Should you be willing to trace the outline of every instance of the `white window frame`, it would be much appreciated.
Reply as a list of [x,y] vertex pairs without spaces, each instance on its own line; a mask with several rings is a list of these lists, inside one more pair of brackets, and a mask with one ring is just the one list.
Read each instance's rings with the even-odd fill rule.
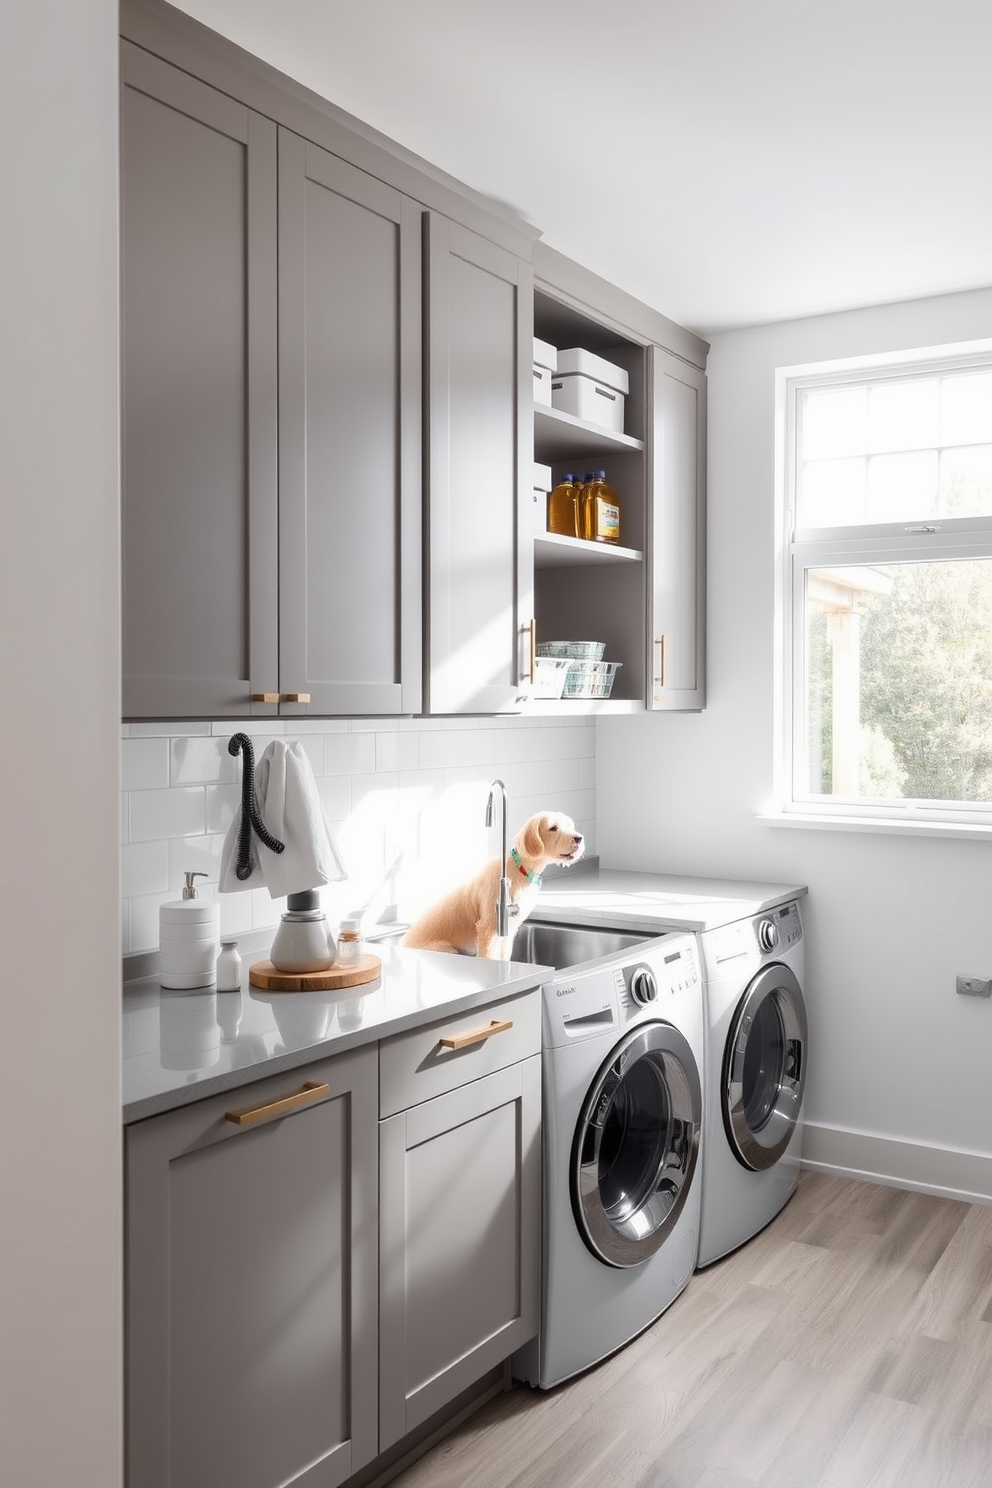
[[805,659],[805,588],[808,569],[962,558],[992,558],[992,516],[812,529],[796,528],[799,445],[797,429],[800,394],[809,389],[904,376],[918,376],[969,367],[992,369],[992,339],[780,368],[776,370],[776,488],[775,719],[774,802],[763,817],[783,824],[992,838],[992,803],[904,800],[814,795],[800,788],[800,780],[808,780]]

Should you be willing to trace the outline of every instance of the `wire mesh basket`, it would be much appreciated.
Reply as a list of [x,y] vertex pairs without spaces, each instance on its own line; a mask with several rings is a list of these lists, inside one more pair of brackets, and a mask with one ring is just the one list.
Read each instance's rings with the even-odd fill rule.
[[564,680],[562,696],[568,698],[594,698],[605,699],[610,697],[616,673],[622,663],[612,662],[604,662],[572,661]]
[[537,657],[567,658],[578,661],[601,662],[605,652],[605,642],[591,641],[550,641],[537,643]]

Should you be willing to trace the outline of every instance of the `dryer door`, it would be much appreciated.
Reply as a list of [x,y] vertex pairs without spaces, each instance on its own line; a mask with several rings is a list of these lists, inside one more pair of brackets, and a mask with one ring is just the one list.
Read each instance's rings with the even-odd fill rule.
[[771,1167],[784,1153],[798,1123],[805,1082],[807,1035],[806,1009],[799,982],[789,967],[778,963],[765,966],[748,986],[732,1020],[725,1049],[723,1069],[722,1100],[724,1123],[733,1153],[744,1166],[756,1172]]
[[701,1087],[697,1065],[688,1041],[675,1027],[660,1021],[639,1024],[616,1046],[591,1085],[578,1120],[571,1155],[571,1196],[576,1219],[585,1243],[602,1262],[618,1267],[635,1267],[656,1253],[675,1226],[694,1176],[699,1147],[701,1116]]

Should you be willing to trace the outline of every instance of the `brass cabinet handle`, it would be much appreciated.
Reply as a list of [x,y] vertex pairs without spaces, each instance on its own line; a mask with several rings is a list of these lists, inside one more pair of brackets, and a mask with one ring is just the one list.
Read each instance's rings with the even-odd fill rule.
[[225,1113],[225,1120],[241,1127],[247,1126],[265,1118],[277,1115],[284,1115],[312,1103],[331,1093],[328,1083],[307,1081],[298,1092],[257,1106]]
[[454,1050],[461,1049],[482,1042],[495,1035],[512,1029],[513,1024],[512,1020],[492,1020],[488,1026],[458,1035],[440,1038],[438,1042],[441,1047]]
[[658,673],[655,679],[656,684],[660,686],[664,686],[665,661],[665,636],[656,637],[654,644],[659,648],[659,656]]
[[292,703],[309,703],[311,700],[311,694],[307,692],[290,692],[281,694],[279,700],[283,702]]
[[529,622],[527,628],[529,635],[529,678],[531,685],[534,685],[536,680],[536,618],[532,618]]
[[280,694],[276,692],[251,693],[251,702],[256,703],[278,703],[280,700]]

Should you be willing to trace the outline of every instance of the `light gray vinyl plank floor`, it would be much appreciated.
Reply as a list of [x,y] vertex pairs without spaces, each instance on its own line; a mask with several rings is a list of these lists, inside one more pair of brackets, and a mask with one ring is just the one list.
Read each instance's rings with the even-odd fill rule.
[[571,1382],[546,1393],[519,1386],[487,1404],[433,1451],[394,1480],[397,1488],[681,1488],[991,1488],[992,1482],[992,1209],[804,1171],[792,1200],[769,1227],[736,1253],[699,1273],[665,1314],[621,1351]]

